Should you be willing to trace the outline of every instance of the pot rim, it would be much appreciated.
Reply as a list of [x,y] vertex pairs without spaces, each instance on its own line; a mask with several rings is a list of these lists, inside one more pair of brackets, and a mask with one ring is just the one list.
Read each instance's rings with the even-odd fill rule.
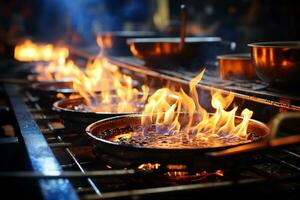
[[217,59],[221,60],[219,59],[226,60],[251,60],[251,54],[249,53],[238,53],[236,54],[229,54],[219,55],[218,54]]
[[[127,42],[128,44],[145,43],[180,43],[180,37],[162,37],[158,38],[136,38],[128,39]],[[185,40],[186,43],[194,43],[211,42],[219,42],[223,40],[219,37],[186,37]]]
[[256,48],[254,47],[261,47],[278,48],[287,48],[300,49],[300,41],[272,41],[270,42],[261,42],[253,43],[249,43],[248,46]]

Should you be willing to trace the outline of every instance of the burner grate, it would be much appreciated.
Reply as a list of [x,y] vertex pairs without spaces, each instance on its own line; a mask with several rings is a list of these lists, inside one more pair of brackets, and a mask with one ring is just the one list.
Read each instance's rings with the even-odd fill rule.
[[[202,179],[183,181],[166,178],[167,171],[162,170],[144,171],[132,166],[123,167],[110,165],[104,160],[97,157],[93,154],[93,150],[88,140],[83,133],[68,130],[61,124],[59,116],[54,112],[50,110],[45,110],[40,107],[37,101],[28,101],[30,93],[25,93],[24,99],[27,100],[27,105],[33,117],[45,138],[55,157],[63,170],[57,175],[45,175],[43,171],[36,173],[30,172],[26,173],[22,172],[14,175],[25,178],[52,179],[59,179],[64,178],[68,179],[78,196],[83,199],[111,199],[123,197],[124,198],[138,196],[142,198],[165,195],[174,198],[190,192],[200,192],[208,195],[213,190],[219,190],[226,193],[230,192],[235,188],[244,188],[251,187],[257,191],[262,184],[267,184],[273,189],[279,187],[278,185],[293,185],[293,188],[299,188],[300,183],[296,181],[296,186],[292,183],[300,176],[299,164],[300,158],[300,152],[293,149],[282,149],[249,157],[246,160],[246,164],[232,169],[228,169],[225,164],[220,166],[224,172],[224,176],[211,175]],[[193,165],[193,169],[187,171],[192,174],[198,170],[202,171]],[[263,194],[270,195],[267,190]],[[296,193],[296,191],[286,190],[289,192]],[[276,192],[282,191],[282,189]]]
[[[168,168],[167,164],[162,164],[158,169],[150,170],[144,170],[137,167],[142,163],[132,163],[125,160],[117,159],[106,154],[95,156],[89,140],[80,132],[66,129],[61,122],[59,115],[51,110],[43,108],[37,98],[31,93],[17,86],[6,84],[5,88],[11,105],[11,109],[14,113],[32,165],[32,171],[9,172],[0,172],[0,177],[19,179],[32,179],[38,182],[44,198],[49,199],[60,197],[64,199],[103,199],[132,198],[151,199],[155,198],[176,199],[188,198],[194,194],[210,197],[226,194],[231,195],[238,190],[240,192],[244,191],[249,196],[276,197],[289,194],[290,198],[299,199],[300,184],[300,151],[299,146],[279,149],[236,158],[221,160],[215,168],[203,169],[196,162],[191,165],[183,163],[187,167],[181,168]],[[265,88],[258,83],[250,84],[241,81],[244,87],[257,92],[250,95],[248,90],[244,93],[237,92],[237,97],[244,97],[252,103],[261,103],[288,109],[293,110],[299,109],[298,105],[282,103],[265,94]],[[184,74],[185,78],[176,74],[168,75],[164,73],[138,68],[133,68],[124,64],[123,68],[137,74],[141,77],[148,76],[175,82],[179,84],[186,84],[192,75]],[[222,84],[222,90],[232,86],[232,83],[219,81],[218,84]],[[210,85],[203,84],[200,88],[211,89]],[[218,174],[216,170],[222,170],[225,175]],[[196,172],[205,174],[202,176],[195,176]],[[46,167],[54,167],[51,171]],[[49,185],[53,186],[49,192]],[[183,173],[187,176],[178,176]],[[258,92],[264,93],[258,96]]]

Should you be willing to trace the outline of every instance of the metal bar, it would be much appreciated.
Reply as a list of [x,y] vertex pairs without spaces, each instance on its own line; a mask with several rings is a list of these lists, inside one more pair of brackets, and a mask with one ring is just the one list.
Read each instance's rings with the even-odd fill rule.
[[300,155],[299,154],[287,149],[283,149],[282,151],[290,155],[296,157],[294,158],[300,159]]
[[[65,148],[65,150],[69,156],[74,162],[80,171],[84,174],[86,173],[86,172],[80,164],[80,163],[76,158],[72,151],[68,148]],[[93,181],[89,178],[87,178],[87,180],[91,186],[94,190],[97,195],[101,196],[101,193],[99,189]],[[59,141],[63,143],[64,142],[62,138],[60,136],[56,135],[55,135],[58,140]],[[48,123],[47,124],[47,125],[49,129],[54,131],[53,127]],[[44,116],[46,120],[47,119],[46,115],[43,114],[43,116]]]
[[[222,187],[226,187],[230,186],[231,187],[244,185],[271,182],[273,183],[277,181],[282,181],[295,180],[299,179],[299,176],[295,176],[293,177],[283,177],[271,179],[260,178],[231,181],[227,181],[210,183],[204,183],[185,185],[176,186],[172,186],[153,188],[141,189],[122,191],[104,193],[101,197],[101,199],[108,199],[121,198],[130,197],[133,199],[138,199],[139,196],[154,195],[160,195],[175,194],[179,193],[196,191],[196,190],[200,192],[202,188],[203,189],[207,189],[212,188],[216,189]],[[91,195],[87,195],[83,196],[83,198],[84,199],[90,200],[95,199],[100,199],[100,197],[99,196]]]
[[271,155],[266,155],[266,157],[278,163],[286,166],[290,168],[299,172],[300,172],[300,166],[298,166],[292,163],[288,162],[284,160]]
[[5,145],[18,144],[19,142],[17,137],[3,137],[5,138],[0,138],[0,145]]
[[[27,151],[30,163],[32,168],[35,172],[39,172],[45,175],[61,174],[62,170],[58,162],[54,156],[45,139],[38,126],[34,120],[22,98],[20,94],[16,85],[8,84],[4,84],[4,87],[8,96],[9,101],[14,112],[17,121],[19,126],[19,130],[25,144],[26,151]],[[38,181],[40,189],[44,199],[50,200],[65,199],[75,200],[79,199],[75,191],[68,180],[64,179],[60,179],[56,180],[40,180]]]
[[[68,147],[67,149],[66,147],[66,150],[70,156],[76,164],[77,166],[83,174],[86,174],[87,173],[80,164],[78,160],[77,160],[75,156]],[[89,183],[92,187],[98,196],[101,196],[102,195],[100,191],[94,182],[89,178],[87,179]]]
[[150,174],[150,172],[141,171],[137,171],[133,169],[125,169],[123,170],[109,170],[89,171],[84,173],[77,171],[64,171],[59,174],[45,174],[40,172],[24,171],[20,171],[14,172],[16,171],[11,171],[0,172],[0,177],[3,178],[26,178],[47,179],[51,179],[72,178],[80,178],[97,177],[118,176],[122,176],[139,175],[144,176],[142,175]]
[[[178,76],[174,76],[174,74],[171,75],[161,71],[155,71],[151,69],[147,68],[143,66],[139,66],[133,63],[124,63],[120,61],[115,58],[109,57],[110,62],[119,66],[120,67],[125,68],[129,70],[155,77],[176,82],[183,84],[188,84],[191,78],[187,77],[183,76],[183,75],[179,77]],[[264,104],[287,109],[295,111],[300,111],[300,107],[298,106],[288,104],[267,99],[248,95],[237,93],[232,91],[226,90],[219,88],[214,87],[216,86],[210,86],[200,82],[198,85],[198,87],[205,90],[214,91],[218,91],[225,94],[229,94],[230,93],[234,95],[235,97]]]

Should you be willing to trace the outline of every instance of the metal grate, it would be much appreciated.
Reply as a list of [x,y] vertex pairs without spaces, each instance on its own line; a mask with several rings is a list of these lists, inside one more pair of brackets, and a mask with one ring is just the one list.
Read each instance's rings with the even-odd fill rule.
[[[83,133],[69,130],[64,127],[58,114],[48,109],[42,108],[39,103],[38,98],[16,86],[7,85],[6,89],[10,100],[11,106],[14,110],[21,132],[25,138],[33,132],[28,133],[26,123],[30,122],[31,131],[35,131],[32,139],[38,138],[38,143],[47,144],[43,148],[47,151],[51,149],[47,154],[48,166],[60,164],[54,173],[49,173],[46,168],[34,168],[36,164],[43,161],[37,159],[46,155],[38,154],[39,149],[34,149],[35,157],[31,159],[34,170],[30,172],[22,172],[2,173],[1,176],[20,178],[30,178],[39,180],[44,199],[51,199],[58,195],[64,199],[114,199],[118,198],[141,199],[161,198],[170,199],[191,199],[196,194],[202,197],[213,197],[222,194],[232,195],[235,191],[246,192],[248,197],[252,196],[277,197],[288,194],[291,199],[298,199],[300,186],[299,178],[300,174],[300,147],[293,147],[273,150],[268,152],[263,152],[253,155],[252,154],[225,160],[219,160],[213,168],[199,168],[197,162],[192,165],[188,165],[175,168],[162,164],[158,169],[148,170],[138,168],[138,164],[115,159],[105,154],[94,155],[92,146]],[[30,141],[24,143],[29,150],[38,144]],[[51,191],[47,191],[51,181],[55,181],[54,186]],[[59,184],[63,184],[68,189],[63,191]],[[31,126],[36,126],[37,130],[33,130]],[[34,155],[29,151],[29,157]],[[223,175],[220,170],[224,171]]]
[[[245,163],[230,169],[222,164],[218,167],[224,171],[224,176],[219,176],[214,174],[215,170],[206,172],[212,175],[206,175],[193,178],[196,174],[211,169],[191,169],[190,176],[180,179],[173,173],[173,177],[168,177],[167,174],[172,174],[172,171],[161,170],[145,171],[134,168],[125,168],[112,166],[108,161],[95,156],[91,146],[84,133],[71,131],[64,128],[60,121],[59,116],[51,111],[42,109],[37,102],[33,101],[30,93],[25,93],[30,110],[42,131],[56,158],[65,172],[61,175],[70,178],[73,186],[80,197],[85,199],[111,198],[156,195],[160,195],[168,193],[172,194],[191,191],[196,192],[202,192],[209,189],[228,188],[229,185],[231,189],[242,186],[246,188],[250,185],[252,190],[259,189],[259,184],[266,184],[274,189],[280,185],[284,186],[286,184],[296,193],[300,186],[299,182],[292,189],[292,182],[298,178],[300,174],[300,152],[298,148],[288,149],[282,149],[254,156],[248,156],[242,159]],[[236,159],[231,162],[238,162]],[[70,173],[75,171],[80,173]]]

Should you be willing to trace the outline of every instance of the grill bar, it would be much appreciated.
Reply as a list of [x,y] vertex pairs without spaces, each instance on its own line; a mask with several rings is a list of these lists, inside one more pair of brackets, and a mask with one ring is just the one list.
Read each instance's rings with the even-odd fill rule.
[[[54,155],[46,142],[44,137],[35,121],[32,116],[29,112],[26,105],[23,101],[18,91],[17,86],[10,84],[4,84],[4,87],[8,96],[11,106],[15,114],[16,119],[18,123],[20,130],[19,130],[25,145],[31,165],[34,171],[39,172],[46,175],[49,174],[60,174],[62,170]],[[79,199],[73,188],[70,184],[69,180],[65,179],[58,179],[56,180],[40,180],[38,181],[41,192],[44,198],[48,200],[53,199],[70,199],[74,200]]]
[[[91,146],[80,132],[72,131],[65,128],[57,128],[52,126],[52,123],[60,120],[59,116],[51,111],[41,107],[36,97],[29,92],[25,92],[26,105],[23,97],[19,92],[17,86],[7,85],[6,90],[11,99],[12,110],[17,110],[22,117],[17,118],[22,133],[25,122],[19,122],[25,115],[26,120],[33,121],[28,127],[36,132],[39,140],[42,140],[42,148],[50,152],[49,154],[55,165],[58,165],[59,171],[40,170],[37,166],[33,172],[24,171],[22,172],[12,172],[0,173],[0,177],[5,178],[11,177],[17,180],[22,179],[37,179],[46,199],[55,198],[45,191],[48,185],[40,183],[55,183],[61,180],[65,181],[68,186],[72,191],[74,195],[68,199],[105,199],[147,197],[147,196],[174,195],[183,193],[196,192],[201,193],[210,189],[243,187],[246,188],[263,184],[273,184],[299,180],[299,164],[300,159],[299,152],[292,149],[279,149],[280,152],[296,161],[296,164],[282,157],[278,157],[278,152],[268,154],[262,153],[259,159],[250,162],[249,166],[236,166],[228,175],[225,171],[225,178],[215,181],[205,180],[200,183],[191,182],[187,185],[183,183],[179,183],[175,186],[169,184],[164,186],[154,185],[149,185],[145,186],[136,184],[134,188],[128,187],[119,189],[119,185],[132,183],[126,183],[132,180],[139,179],[146,183],[151,179],[155,181],[160,181],[159,177],[165,174],[163,170],[157,170],[144,172],[135,168],[123,169],[105,167],[105,163],[94,157],[86,159],[86,157],[83,158],[77,150],[81,148],[91,148]],[[125,69],[154,77],[176,82],[182,84],[187,84],[189,80],[188,76],[182,77],[178,77],[163,73],[124,64],[117,63]],[[298,106],[288,104],[270,100],[263,98],[260,101],[258,97],[248,95],[244,95],[250,98],[247,100],[271,105],[292,110],[300,110]],[[277,166],[283,171],[287,171],[292,175],[286,174],[278,176],[271,173]],[[65,195],[71,195],[65,189],[63,194],[60,191],[62,186],[58,186],[53,190],[60,194],[63,199],[67,199]],[[66,163],[60,160],[60,152],[64,152],[69,161]],[[220,90],[210,86],[201,84],[199,87],[209,90]],[[29,142],[29,137],[25,134],[28,139],[23,141],[32,149],[33,141]],[[250,177],[243,177],[244,170],[253,175]],[[110,184],[117,187],[112,189],[105,187]],[[20,101],[22,106],[25,111],[20,112]],[[245,94],[236,94],[238,98]],[[227,93],[227,91],[220,89],[221,92]],[[33,155],[29,155],[30,159],[32,160]],[[272,105],[273,101],[278,105]],[[267,169],[270,165],[272,170]],[[37,162],[32,161],[34,165]],[[269,104],[265,101],[272,102]]]
[[[74,162],[75,164],[81,172],[83,174],[87,173],[86,172],[82,166],[81,166],[79,161],[77,160],[75,155],[69,148],[65,148],[65,150],[69,156]],[[101,195],[101,194],[100,190],[92,180],[91,178],[87,178],[87,180],[97,195]],[[56,147],[61,146],[57,144],[61,144],[63,148],[65,145],[65,144],[62,138],[58,135],[55,135],[56,139],[60,142],[56,144]],[[49,122],[49,118],[45,115],[43,113],[43,119],[48,121],[47,125],[50,130],[54,131],[53,127],[51,126]]]

